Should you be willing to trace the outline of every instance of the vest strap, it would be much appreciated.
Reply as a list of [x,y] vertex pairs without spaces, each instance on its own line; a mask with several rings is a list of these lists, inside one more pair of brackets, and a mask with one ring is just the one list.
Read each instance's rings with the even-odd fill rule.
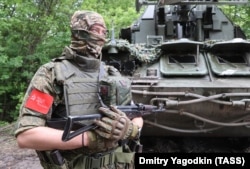
[[83,77],[85,78],[79,77],[75,77],[73,78],[72,79],[73,83],[98,83],[98,79],[89,78]]
[[128,163],[128,164],[132,163],[132,162],[134,158],[134,154],[136,153],[130,152],[115,152],[115,162],[124,163]]
[[115,153],[115,162],[118,163],[116,162],[121,163],[128,163],[130,164],[134,159],[134,157],[135,153],[133,152],[125,152],[123,151],[123,147],[119,147],[115,150],[114,155]]
[[72,98],[68,104],[70,105],[74,105],[87,104],[95,103],[99,103],[99,102],[98,98],[85,98],[80,100],[79,98]]
[[68,90],[67,88],[68,94],[83,93],[97,93],[98,91],[98,89],[96,88],[89,88],[86,90],[87,89],[83,90],[82,88],[69,88]]
[[96,156],[84,156],[85,169],[97,169],[101,168],[105,166],[114,164],[115,160],[115,156],[114,152],[112,152],[110,153],[100,157]]
[[[88,110],[84,110],[85,115],[86,114],[93,114],[99,110],[95,109],[86,109]],[[77,115],[82,113],[83,111],[83,110],[80,110],[76,111],[78,110],[74,110],[70,112],[70,115]]]

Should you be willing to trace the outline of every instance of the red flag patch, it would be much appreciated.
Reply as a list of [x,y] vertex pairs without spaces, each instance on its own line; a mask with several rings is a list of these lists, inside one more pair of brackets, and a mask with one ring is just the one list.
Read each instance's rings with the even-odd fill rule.
[[36,89],[33,89],[31,92],[29,97],[26,102],[25,107],[43,114],[47,114],[51,106],[53,101],[53,97],[50,95],[42,92]]

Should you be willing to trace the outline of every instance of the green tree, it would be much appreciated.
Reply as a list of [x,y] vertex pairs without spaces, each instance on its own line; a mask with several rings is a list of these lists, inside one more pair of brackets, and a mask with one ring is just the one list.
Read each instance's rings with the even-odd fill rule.
[[240,26],[245,33],[248,39],[250,38],[250,30],[249,26],[250,22],[250,12],[249,3],[250,1],[248,0],[248,4],[246,5],[239,5],[223,6],[222,8],[225,13],[235,24],[236,25]]
[[138,17],[138,13],[135,10],[135,0],[83,0],[85,1],[81,4],[80,9],[91,10],[96,11],[102,15],[103,15],[108,28],[109,29],[111,29],[112,25],[110,24],[113,22],[115,27],[116,33],[116,38],[118,35],[118,31],[119,33],[120,28],[130,26],[133,21]]
[[[1,66],[0,83],[0,120],[12,121],[16,119],[18,112],[20,101],[27,87],[31,78],[38,67],[42,64],[46,62],[51,58],[61,52],[62,48],[68,39],[65,38],[67,33],[66,26],[67,25],[66,20],[68,20],[71,12],[69,9],[67,10],[68,5],[66,5],[62,8],[61,4],[56,1],[45,0],[43,1],[34,1],[30,2],[17,0],[6,0],[0,3],[0,53],[0,62]],[[67,2],[71,4],[71,1],[64,1]]]
[[121,27],[129,25],[131,23],[131,19],[135,18],[137,14],[134,10],[134,0],[127,1],[121,0],[66,0],[62,1],[58,0],[36,0],[32,1],[20,0],[3,0],[0,3],[0,61],[1,68],[0,79],[0,121],[2,120],[10,122],[17,118],[19,107],[27,86],[38,67],[51,59],[60,55],[64,46],[69,44],[70,40],[69,22],[71,16],[75,10],[94,10],[103,15],[109,28],[112,19],[116,25],[117,31]]

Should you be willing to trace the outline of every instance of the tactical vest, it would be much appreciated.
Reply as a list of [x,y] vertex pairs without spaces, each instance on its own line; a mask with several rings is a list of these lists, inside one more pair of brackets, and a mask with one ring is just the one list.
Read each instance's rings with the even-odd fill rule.
[[[81,69],[72,63],[67,60],[63,60],[55,63],[55,70],[56,80],[61,83],[63,83],[63,90],[65,101],[67,116],[71,115],[75,115],[94,114],[98,113],[98,108],[102,106],[101,102],[108,106],[111,105],[123,105],[127,104],[131,101],[130,82],[128,79],[121,76],[109,76],[103,65],[99,66],[99,60],[94,59],[85,58],[88,65],[94,65],[90,68],[92,69],[86,68]],[[95,70],[93,67],[96,67]]]
[[63,80],[63,90],[65,102],[67,116],[70,115],[81,115],[88,114],[97,113],[97,108],[101,106],[99,101],[98,98],[98,78],[99,70],[89,72],[83,71],[82,71],[77,67],[67,60],[63,60],[62,62],[57,62],[55,66],[55,69],[57,81],[59,81]]
[[[127,104],[131,101],[130,82],[128,79],[121,76],[109,76],[108,71],[103,65],[100,66],[99,60],[88,58],[83,58],[85,64],[80,66],[71,61],[64,59],[60,59],[55,62],[55,66],[54,71],[55,75],[56,83],[63,86],[63,92],[65,101],[66,111],[65,116],[74,115],[79,115],[92,114],[99,113],[98,108],[103,105],[100,103],[102,102],[108,106],[111,105],[123,105]],[[113,168],[115,163],[123,168],[127,166],[133,167],[133,159],[134,153],[129,150],[126,153],[120,148],[103,156],[98,158],[94,158],[89,156],[78,154],[73,150],[71,154],[69,150],[68,156],[62,166],[55,165],[49,151],[37,152],[41,161],[42,166],[49,169],[53,168],[71,168],[72,165],[77,163],[77,164],[81,165],[76,168],[87,169],[102,168],[107,165]],[[97,97],[100,96],[101,100]]]

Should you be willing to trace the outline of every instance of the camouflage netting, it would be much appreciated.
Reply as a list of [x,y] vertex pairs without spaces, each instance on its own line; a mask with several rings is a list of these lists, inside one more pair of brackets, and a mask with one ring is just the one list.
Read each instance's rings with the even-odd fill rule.
[[145,43],[140,43],[142,44],[133,44],[133,46],[138,52],[136,56],[136,58],[142,62],[149,63],[153,62],[159,58],[160,56],[161,51],[159,47],[155,46],[157,47],[147,47]]
[[119,39],[117,40],[116,38],[115,43],[112,43],[112,41],[108,41],[104,47],[103,50],[107,50],[110,46],[117,47],[115,48],[119,51],[125,52],[129,52],[131,57],[134,58],[135,58],[142,62],[146,63],[150,63],[156,60],[160,57],[160,48],[156,47],[147,47],[145,43],[135,44],[130,44],[127,40]]

